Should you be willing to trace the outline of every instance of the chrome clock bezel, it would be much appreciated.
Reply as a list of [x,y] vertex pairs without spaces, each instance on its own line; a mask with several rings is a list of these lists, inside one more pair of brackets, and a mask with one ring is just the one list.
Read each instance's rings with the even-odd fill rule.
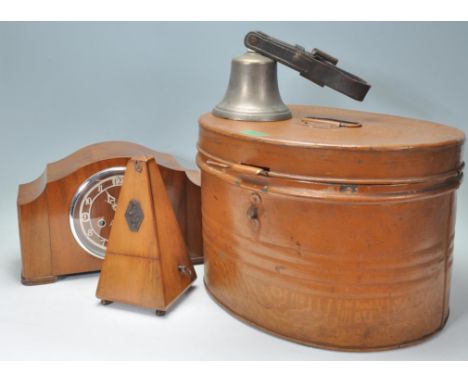
[[95,183],[107,178],[118,175],[124,175],[126,167],[120,166],[113,166],[115,167],[110,167],[97,172],[85,180],[77,189],[74,195],[70,204],[69,213],[69,223],[71,231],[75,240],[84,251],[93,256],[102,260],[104,259],[105,255],[105,249],[97,249],[94,251],[87,247],[80,237],[77,231],[76,231],[74,214],[75,216],[75,210],[78,206],[78,202],[85,191],[89,188],[90,184]]

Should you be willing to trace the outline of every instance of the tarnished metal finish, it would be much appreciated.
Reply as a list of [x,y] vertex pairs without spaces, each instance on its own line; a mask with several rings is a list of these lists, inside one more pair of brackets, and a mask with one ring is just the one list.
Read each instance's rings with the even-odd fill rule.
[[188,276],[189,277],[191,277],[193,273],[191,269],[184,265],[178,265],[177,270],[181,273]]
[[290,118],[291,114],[288,108],[283,102],[280,95],[278,87],[276,62],[262,55],[252,52],[248,52],[243,55],[232,60],[230,78],[228,88],[223,99],[213,110],[214,115],[225,118],[235,120],[262,121],[271,121],[282,120]]
[[[202,171],[203,232],[205,253],[205,285],[212,296],[223,306],[239,318],[276,335],[312,346],[354,351],[365,351],[398,347],[422,340],[442,328],[447,320],[455,220],[455,192],[461,181],[463,164],[461,154],[464,137],[460,131],[445,126],[388,116],[331,109],[294,106],[292,120],[268,125],[227,121],[207,115],[201,116],[198,163]],[[328,129],[305,127],[306,131],[299,131],[299,125],[306,114],[358,122],[362,127]],[[260,138],[242,134],[246,129],[262,131],[267,134]]]
[[310,52],[305,51],[303,47],[299,45],[292,45],[280,40],[274,38],[262,32],[256,31],[247,33],[244,40],[245,46],[263,55],[281,63],[299,72],[301,76],[308,79],[316,84],[320,86],[327,86],[358,101],[362,101],[365,97],[371,86],[364,80],[337,67],[338,59],[318,49],[314,49]]
[[[141,208],[140,204],[138,200],[134,199],[130,200],[125,213],[125,218],[129,228],[133,232],[138,232],[141,224],[144,218],[144,214]],[[136,165],[135,167],[137,172],[141,172],[141,170],[138,170]]]
[[232,120],[257,121],[277,121],[291,118],[291,114],[288,108],[283,102],[279,92],[277,78],[277,61],[299,71],[302,76],[321,86],[327,86],[357,100],[363,100],[370,88],[369,84],[360,78],[354,75],[336,67],[338,60],[325,52],[315,49],[310,53],[298,45],[294,46],[273,38],[261,32],[249,32],[246,36],[244,41],[246,46],[254,51],[248,51],[243,55],[232,60],[230,78],[227,90],[223,99],[212,111],[213,115]]

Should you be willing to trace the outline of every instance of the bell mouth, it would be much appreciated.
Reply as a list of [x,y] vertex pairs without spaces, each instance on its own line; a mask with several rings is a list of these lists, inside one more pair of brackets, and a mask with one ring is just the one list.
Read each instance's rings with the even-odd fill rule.
[[234,109],[224,108],[220,103],[212,110],[212,114],[219,117],[232,120],[247,121],[265,122],[270,121],[277,121],[291,119],[292,115],[289,109],[285,105],[285,109],[276,111],[269,110],[261,111],[251,111],[247,110],[243,111],[238,108]]

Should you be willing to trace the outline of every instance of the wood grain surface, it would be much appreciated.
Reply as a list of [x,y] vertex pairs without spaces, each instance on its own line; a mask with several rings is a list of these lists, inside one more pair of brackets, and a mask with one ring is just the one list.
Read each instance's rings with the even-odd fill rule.
[[183,169],[171,155],[157,152],[143,146],[128,142],[104,142],[83,148],[62,160],[49,164],[43,174],[34,181],[19,186],[17,203],[22,262],[22,282],[27,285],[32,285],[55,281],[59,276],[99,270],[103,261],[90,255],[81,248],[75,240],[71,231],[69,221],[69,213],[72,199],[81,183],[97,172],[109,167],[120,166],[125,167],[131,156],[144,155],[154,156],[160,163],[160,171],[168,194],[194,262],[199,263],[203,261],[203,251],[201,233],[200,181],[198,171]]
[[[165,188],[165,186],[154,157],[140,157],[129,160],[109,240],[96,294],[101,300],[121,302],[166,312],[169,307],[190,285],[197,278],[191,261],[177,220]],[[137,230],[130,228],[126,216],[130,207],[137,202],[141,212],[141,223]]]

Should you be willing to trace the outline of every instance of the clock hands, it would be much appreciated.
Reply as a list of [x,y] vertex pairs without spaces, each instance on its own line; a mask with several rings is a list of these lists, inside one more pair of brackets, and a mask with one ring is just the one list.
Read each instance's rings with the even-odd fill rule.
[[[110,194],[107,190],[104,190],[104,191],[106,195],[106,204],[107,202],[111,206],[113,211],[115,211],[117,207],[117,202],[115,197]],[[98,218],[97,219],[97,226],[99,227],[99,231],[104,228],[107,224],[106,219],[102,216]],[[107,240],[104,238],[100,238],[103,243]],[[112,226],[113,220],[110,221],[110,226]]]
[[116,198],[109,194],[109,193],[106,189],[107,200],[105,201],[111,205],[113,210],[115,211],[117,206],[116,199]]

